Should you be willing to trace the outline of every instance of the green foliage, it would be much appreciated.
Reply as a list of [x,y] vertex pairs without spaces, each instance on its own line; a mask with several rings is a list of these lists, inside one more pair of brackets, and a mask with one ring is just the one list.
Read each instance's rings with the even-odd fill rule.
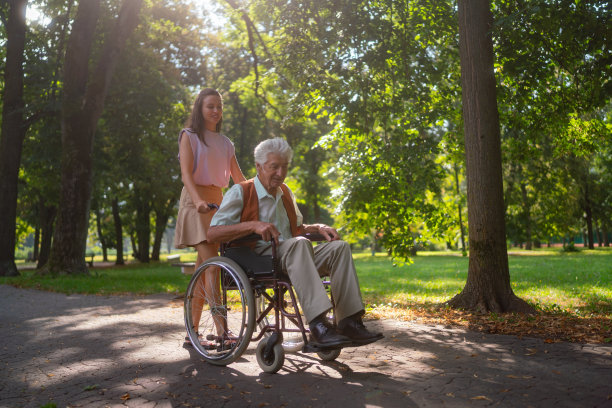
[[447,227],[436,205],[442,172],[435,161],[443,126],[450,126],[441,119],[458,96],[456,83],[451,80],[457,73],[457,53],[454,47],[456,29],[451,5],[444,2],[419,1],[415,2],[383,2],[326,1],[293,3],[261,1],[253,9],[274,17],[275,74],[291,79],[295,112],[303,109],[304,115],[329,120],[331,128],[317,145],[328,149],[338,163],[327,171],[341,180],[333,193],[339,204],[337,211],[347,223],[347,229],[356,233],[380,235],[382,244],[396,255],[404,258]]
[[[577,2],[566,0],[554,2],[539,0],[526,3],[512,0],[493,2],[496,21],[494,34],[497,55],[496,70],[500,85],[498,89],[503,142],[505,193],[509,238],[518,242],[548,239],[553,236],[574,236],[590,222],[582,214],[593,213],[595,204],[606,200],[592,195],[605,173],[592,165],[600,155],[608,156],[612,139],[610,130],[605,127],[605,118],[609,117],[612,86],[610,80],[611,68],[609,54],[604,51],[610,41],[608,28],[611,12],[604,2],[594,0]],[[603,222],[611,217],[598,214],[597,219]]]
[[[333,223],[355,242],[372,242],[402,259],[434,242],[456,245],[460,235],[459,213],[466,225],[465,187],[456,5],[451,1],[415,0],[311,0],[296,2],[281,0],[236,1],[236,10],[226,2],[218,2],[226,20],[219,28],[191,4],[183,0],[145,1],[138,26],[119,62],[95,140],[95,182],[92,209],[98,209],[107,246],[115,246],[109,203],[117,199],[127,235],[153,228],[156,217],[174,214],[173,206],[181,187],[175,138],[189,112],[194,92],[207,85],[222,90],[225,104],[223,131],[235,143],[238,160],[248,178],[254,175],[252,151],[257,142],[272,136],[287,137],[295,152],[288,183],[296,192],[307,222]],[[610,29],[611,12],[605,1],[493,0],[495,68],[503,142],[505,194],[508,238],[515,243],[575,235],[585,229],[587,211],[595,228],[612,231],[612,165]],[[61,76],[66,40],[76,8],[68,9],[69,1],[35,1],[46,19],[28,24],[25,85],[26,109],[31,125],[24,144],[18,206],[24,232],[40,225],[58,202],[61,136],[58,112],[62,89]],[[99,34],[113,21],[119,2],[112,0],[103,7]],[[0,27],[0,42],[5,43],[5,26]],[[4,60],[6,47],[0,47],[0,60]]]
[[570,242],[562,247],[562,252],[566,252],[568,253],[575,252],[579,252],[580,250],[580,249],[576,247],[574,242],[572,241],[570,241]]

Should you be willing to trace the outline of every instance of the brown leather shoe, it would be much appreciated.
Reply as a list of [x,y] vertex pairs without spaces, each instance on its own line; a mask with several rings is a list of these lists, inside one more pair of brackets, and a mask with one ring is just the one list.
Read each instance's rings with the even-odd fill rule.
[[309,325],[311,337],[312,339],[318,346],[326,348],[339,348],[349,345],[353,342],[348,338],[342,335],[338,334],[337,329],[325,320],[318,320],[310,323]]
[[351,340],[354,346],[359,346],[369,344],[379,340],[384,337],[382,333],[374,333],[369,331],[362,322],[361,318],[353,317],[348,317],[341,321],[338,326],[338,332]]

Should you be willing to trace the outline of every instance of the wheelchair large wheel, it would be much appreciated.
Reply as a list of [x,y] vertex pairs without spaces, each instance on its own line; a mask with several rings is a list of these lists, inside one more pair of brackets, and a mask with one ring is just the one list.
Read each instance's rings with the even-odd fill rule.
[[227,365],[238,359],[249,345],[255,325],[255,306],[254,295],[249,280],[241,268],[233,261],[224,257],[214,257],[203,263],[194,274],[188,286],[185,296],[184,309],[185,323],[189,339],[197,352],[208,362],[215,365]]
[[[297,352],[302,349],[304,345],[304,341],[299,327],[287,318],[284,318],[285,328],[293,331],[289,332],[283,331],[283,337],[282,346],[285,351],[289,353]],[[258,316],[269,306],[269,300],[262,295],[258,295],[255,300],[257,309]],[[262,330],[268,325],[275,324],[274,309],[272,309],[261,321],[259,324],[259,329]],[[295,313],[295,309],[288,292],[284,292],[284,308],[290,313]],[[268,288],[268,294],[272,295],[272,290]],[[269,337],[271,333],[265,333],[265,338]],[[303,325],[308,325],[305,321]]]

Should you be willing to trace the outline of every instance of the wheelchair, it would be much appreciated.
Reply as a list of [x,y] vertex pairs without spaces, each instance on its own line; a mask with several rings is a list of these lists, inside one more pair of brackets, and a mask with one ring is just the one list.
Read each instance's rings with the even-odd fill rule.
[[[185,326],[192,345],[204,360],[214,365],[225,366],[237,360],[245,351],[251,342],[259,341],[255,352],[258,364],[264,372],[275,373],[283,367],[286,352],[297,352],[315,353],[324,361],[334,361],[340,354],[340,348],[323,348],[307,339],[309,330],[301,313],[297,298],[288,277],[282,273],[274,242],[272,242],[272,256],[257,256],[247,244],[262,238],[258,235],[251,235],[220,246],[220,256],[208,259],[194,273],[186,291],[184,305]],[[310,241],[324,241],[323,237],[318,234],[304,234]],[[333,308],[327,316],[333,324]],[[323,282],[329,293],[329,280]]]

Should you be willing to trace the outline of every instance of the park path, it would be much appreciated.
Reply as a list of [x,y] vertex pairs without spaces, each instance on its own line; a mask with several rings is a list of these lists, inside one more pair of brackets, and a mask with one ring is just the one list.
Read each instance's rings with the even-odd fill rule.
[[454,328],[388,320],[367,323],[385,332],[385,339],[365,347],[345,349],[336,362],[324,363],[311,354],[289,354],[280,372],[273,375],[262,373],[256,362],[253,344],[238,361],[226,367],[216,367],[203,362],[192,350],[181,347],[184,335],[182,303],[169,295],[135,296],[107,296],[67,295],[0,285],[0,336],[2,340],[0,355],[0,407],[37,407],[52,402],[61,407],[337,407],[345,408],[360,407],[612,407],[612,346],[563,343],[548,344],[539,339],[477,333]]

